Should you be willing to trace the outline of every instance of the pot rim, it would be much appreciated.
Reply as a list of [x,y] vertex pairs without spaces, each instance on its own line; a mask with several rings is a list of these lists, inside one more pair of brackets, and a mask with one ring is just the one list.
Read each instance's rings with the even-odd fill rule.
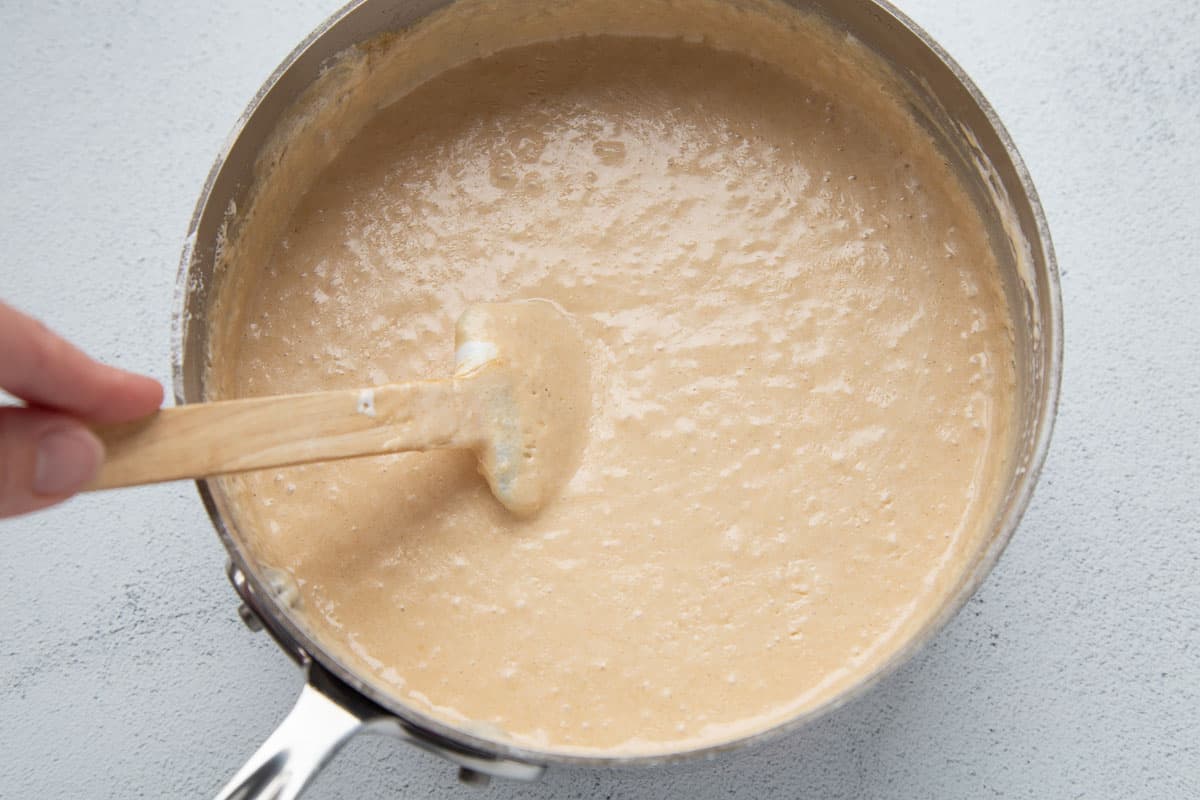
[[[253,605],[282,649],[303,663],[312,659],[353,690],[386,710],[419,735],[424,732],[476,752],[533,764],[554,764],[599,767],[640,767],[715,757],[726,752],[778,740],[862,697],[927,645],[970,600],[1007,546],[1028,507],[1047,455],[1060,397],[1063,351],[1062,301],[1058,268],[1045,213],[1027,168],[1006,128],[989,102],[968,75],[932,37],[888,0],[862,0],[908,32],[947,70],[979,110],[1013,168],[1022,196],[1030,208],[1037,236],[1029,245],[1036,250],[1039,277],[1046,282],[1041,337],[1045,355],[1039,407],[1027,462],[1015,482],[1012,501],[1007,505],[984,552],[941,607],[876,669],[828,700],[762,731],[712,745],[641,755],[531,748],[501,740],[483,738],[412,708],[379,690],[328,653],[270,599],[265,608],[258,601]],[[176,405],[188,403],[184,368],[192,265],[197,235],[218,178],[235,144],[269,93],[309,49],[368,0],[351,0],[316,27],[273,71],[239,117],[217,155],[193,210],[178,269],[172,319],[172,379]],[[273,597],[230,530],[213,487],[204,478],[194,483],[234,569],[242,571],[255,598]]]

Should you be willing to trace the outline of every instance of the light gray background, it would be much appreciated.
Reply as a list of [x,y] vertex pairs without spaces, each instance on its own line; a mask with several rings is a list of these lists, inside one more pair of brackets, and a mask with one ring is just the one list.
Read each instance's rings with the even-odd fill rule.
[[[556,771],[537,786],[492,784],[489,797],[880,797],[1182,798],[1200,796],[1200,327],[1200,24],[1194,2],[982,2],[907,0],[901,5],[960,61],[996,106],[1028,162],[1049,215],[1062,269],[1067,348],[1061,413],[1046,470],[1025,523],[982,591],[929,649],[865,699],[785,741],[722,761],[644,773]],[[246,102],[291,47],[333,10],[337,0],[177,3],[151,2],[1,2],[0,28],[0,296],[40,317],[100,358],[168,380],[171,305],[176,264],[189,215],[210,163]],[[0,525],[0,797],[201,797],[213,793],[286,712],[301,682],[297,670],[263,637],[243,629],[222,572],[224,556],[190,483],[79,498],[64,507]],[[472,797],[446,764],[389,740],[355,740],[310,791],[313,798]]]

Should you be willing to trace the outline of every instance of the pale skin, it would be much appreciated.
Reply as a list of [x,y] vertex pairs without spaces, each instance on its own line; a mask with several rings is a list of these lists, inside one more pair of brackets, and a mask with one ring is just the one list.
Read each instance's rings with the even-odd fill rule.
[[0,518],[31,512],[63,501],[79,491],[93,478],[104,459],[104,447],[86,425],[127,422],[158,410],[163,398],[162,386],[154,379],[97,363],[40,322],[0,302],[0,387],[22,403],[0,406]]

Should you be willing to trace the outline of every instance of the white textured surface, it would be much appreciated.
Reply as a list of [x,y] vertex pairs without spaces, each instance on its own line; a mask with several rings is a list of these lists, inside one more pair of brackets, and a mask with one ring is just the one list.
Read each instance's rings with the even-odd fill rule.
[[[559,770],[536,786],[492,784],[491,797],[871,797],[1190,798],[1200,796],[1200,317],[1200,22],[1193,2],[976,2],[909,0],[900,4],[960,61],[997,107],[1029,164],[1048,212],[1063,273],[1068,349],[1061,412],[1045,475],[1022,528],[979,595],[927,650],[868,697],[781,743],[723,760],[642,773]],[[171,302],[176,261],[189,214],[209,165],[244,104],[288,50],[333,9],[337,0],[158,3],[0,2],[0,296],[42,318],[100,358],[168,379]],[[280,719],[300,686],[297,671],[266,639],[243,629],[221,570],[224,558],[190,483],[78,499],[67,506],[0,526],[0,797],[165,797],[210,795]],[[313,787],[311,798],[471,796],[445,764],[388,739],[354,741]]]

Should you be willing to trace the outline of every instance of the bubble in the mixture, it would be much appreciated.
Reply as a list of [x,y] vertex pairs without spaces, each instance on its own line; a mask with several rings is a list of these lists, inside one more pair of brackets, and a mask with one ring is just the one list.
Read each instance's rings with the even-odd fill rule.
[[735,551],[740,550],[744,537],[743,533],[739,527],[735,525],[726,529],[722,536],[722,543],[724,548],[731,551]]
[[696,429],[696,424],[691,418],[681,417],[675,420],[674,425],[675,430],[681,433],[693,433]]
[[607,166],[616,166],[624,162],[626,155],[626,147],[624,143],[619,141],[598,141],[593,146],[593,152],[600,161]]

